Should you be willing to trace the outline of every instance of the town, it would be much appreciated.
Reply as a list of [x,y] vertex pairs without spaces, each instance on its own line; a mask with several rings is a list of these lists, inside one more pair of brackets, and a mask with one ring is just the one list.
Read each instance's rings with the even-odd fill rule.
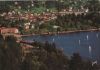
[[[42,8],[46,10],[42,10],[41,8],[42,12],[38,13],[39,12],[35,13],[37,12],[32,12],[32,9],[36,8],[35,7],[35,5],[39,4],[35,1],[33,1],[28,3],[27,2],[28,9],[24,11],[26,12],[23,11],[24,6],[23,8],[24,3],[22,6],[22,2],[10,2],[14,4],[10,5],[15,7],[11,8],[9,8],[11,9],[6,12],[1,12],[0,17],[2,21],[0,25],[2,29],[2,27],[8,27],[13,28],[13,27],[17,28],[20,32],[22,34],[30,34],[41,32],[39,33],[43,32],[41,33],[46,33],[54,31],[56,31],[55,28],[56,26],[59,30],[60,28],[60,31],[66,31],[66,28],[60,25],[59,27],[59,25],[54,23],[54,22],[58,21],[56,20],[60,18],[57,16],[65,16],[64,18],[68,16],[72,17],[71,16],[71,15],[75,16],[76,19],[77,17],[82,16],[82,18],[84,14],[84,16],[90,12],[88,7],[85,7],[81,6],[79,10],[79,8],[70,7],[72,6],[66,7],[64,5],[65,8],[62,7],[63,8],[59,10],[59,5],[60,3],[58,3],[56,1],[52,2],[51,0],[51,3],[54,3],[54,7],[53,5],[54,10],[51,8],[50,10],[49,8],[45,9],[45,4],[43,4],[47,2],[46,1],[42,4],[40,4],[44,6]],[[55,6],[56,2],[58,5],[57,9]],[[62,2],[61,0],[61,6],[63,5],[63,1]],[[74,28],[72,27],[68,27],[72,29]],[[5,2],[4,5],[6,8]],[[70,20],[68,24],[71,22]],[[83,26],[79,26],[77,27],[81,27]],[[8,25],[5,24],[8,23]],[[48,0],[47,3],[48,5]],[[80,0],[79,2],[81,2]],[[66,19],[68,19],[67,17]]]

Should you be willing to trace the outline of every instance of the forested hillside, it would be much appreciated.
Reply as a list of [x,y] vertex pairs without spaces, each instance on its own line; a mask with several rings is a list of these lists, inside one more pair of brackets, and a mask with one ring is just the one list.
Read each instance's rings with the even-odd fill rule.
[[[92,65],[91,61],[87,61],[83,60],[79,54],[78,53],[74,53],[72,57],[69,58],[65,55],[64,54],[62,51],[62,50],[56,48],[55,44],[54,43],[52,44],[47,43],[49,42],[45,42],[45,44],[37,42],[36,42],[30,45],[34,45],[32,46],[35,48],[31,49],[32,51],[23,56],[22,51],[21,45],[20,44],[16,42],[16,38],[12,37],[14,36],[9,36],[4,39],[3,40],[3,36],[1,34],[0,36],[0,70],[99,70],[100,68],[100,66],[96,64],[94,64]],[[23,58],[24,56],[24,60]]]

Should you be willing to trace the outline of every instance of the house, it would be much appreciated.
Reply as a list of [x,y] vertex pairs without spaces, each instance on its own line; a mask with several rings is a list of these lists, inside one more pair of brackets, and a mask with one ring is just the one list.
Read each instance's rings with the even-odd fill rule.
[[7,36],[12,36],[16,37],[17,40],[16,43],[17,41],[22,39],[20,35],[19,34],[19,30],[16,28],[9,28],[4,27],[0,28],[0,34],[3,35],[4,40]]
[[30,22],[24,24],[25,29],[29,29],[30,23]]
[[18,34],[19,32],[20,31],[16,28],[7,28],[4,27],[0,28],[0,34]]

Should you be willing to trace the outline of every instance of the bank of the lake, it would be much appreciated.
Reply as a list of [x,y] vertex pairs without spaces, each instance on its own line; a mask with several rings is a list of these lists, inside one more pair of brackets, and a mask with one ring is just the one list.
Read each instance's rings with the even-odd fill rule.
[[100,28],[96,29],[92,29],[84,30],[76,30],[64,31],[52,32],[48,32],[38,33],[26,34],[22,34],[19,36],[25,36],[38,35],[49,35],[62,34],[67,34],[72,33],[83,32],[87,32],[96,31],[100,31]]

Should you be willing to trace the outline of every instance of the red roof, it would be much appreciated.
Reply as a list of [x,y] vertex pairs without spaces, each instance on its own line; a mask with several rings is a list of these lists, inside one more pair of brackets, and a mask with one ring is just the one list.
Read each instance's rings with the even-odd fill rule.
[[0,32],[1,34],[6,33],[18,33],[18,29],[16,28],[8,28],[2,27],[1,29],[0,27]]

